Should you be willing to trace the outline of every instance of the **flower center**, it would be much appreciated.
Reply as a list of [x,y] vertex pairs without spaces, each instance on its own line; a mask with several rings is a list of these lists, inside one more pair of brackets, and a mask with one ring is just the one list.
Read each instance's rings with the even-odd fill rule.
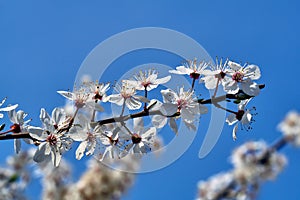
[[131,138],[133,143],[133,144],[137,144],[141,142],[142,138],[137,134],[135,134],[137,133],[133,134]]
[[199,79],[200,75],[199,73],[193,72],[194,73],[190,73],[190,78],[195,79]]
[[47,138],[46,141],[52,146],[53,146],[57,144],[57,138],[54,134],[50,134]]
[[19,124],[14,124],[10,126],[11,130],[11,132],[16,133],[20,133],[21,132],[21,128]]
[[220,73],[215,75],[215,78],[220,79],[224,79],[224,78],[226,74],[225,72],[221,71]]
[[236,119],[238,119],[240,121],[242,118],[245,112],[244,110],[238,110],[238,112],[236,114]]
[[236,72],[232,75],[232,79],[237,82],[241,82],[243,80],[244,74],[241,72]]
[[94,96],[93,99],[96,100],[100,100],[101,101],[103,96],[98,93],[100,92],[96,91]]

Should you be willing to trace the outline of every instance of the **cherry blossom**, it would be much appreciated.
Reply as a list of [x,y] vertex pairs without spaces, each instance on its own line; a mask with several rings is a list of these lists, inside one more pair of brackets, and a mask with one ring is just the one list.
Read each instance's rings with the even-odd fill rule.
[[278,126],[278,128],[288,140],[290,142],[294,145],[299,147],[300,145],[300,114],[295,111],[290,111],[285,118]]
[[243,100],[242,102],[238,104],[238,111],[230,114],[227,118],[226,121],[229,125],[234,125],[235,123],[232,134],[233,140],[236,140],[237,138],[236,134],[238,130],[239,124],[240,123],[242,127],[247,127],[247,129],[251,129],[250,125],[252,121],[252,115],[249,109],[245,109],[246,106],[250,100]]
[[43,123],[43,128],[31,126],[28,129],[29,133],[32,138],[37,139],[40,143],[34,155],[33,160],[36,162],[42,162],[50,156],[52,161],[53,165],[57,167],[61,161],[62,153],[69,150],[71,145],[73,141],[71,137],[65,134],[60,132],[60,127],[64,127],[65,125],[69,120],[66,116],[63,110],[58,108],[55,108],[52,113],[52,117],[50,118],[48,113],[43,109],[41,109],[40,119]]
[[224,85],[224,90],[229,93],[233,94],[237,93],[240,89],[244,91],[247,94],[251,96],[256,96],[260,93],[259,85],[252,81],[259,79],[261,75],[259,67],[255,65],[251,64],[252,65],[247,65],[241,66],[240,64],[230,61],[228,61],[228,66],[229,66],[227,74],[231,75],[231,79],[226,79],[226,81]]
[[142,96],[136,95],[136,88],[129,84],[126,81],[121,84],[123,85],[117,85],[116,88],[115,88],[118,93],[117,94],[113,94],[109,96],[109,102],[114,103],[120,106],[124,106],[125,105],[131,110],[135,110],[141,108],[142,104],[141,102],[148,102],[150,101],[146,98]]
[[[27,132],[28,124],[31,120],[23,120],[25,119],[27,115],[23,110],[19,110],[17,113],[15,109],[14,110],[10,110],[8,113],[9,119],[14,124],[10,126],[10,130],[8,131],[6,131],[6,133],[11,132],[15,134],[21,133],[23,132]],[[16,153],[19,153],[21,148],[21,141],[18,139],[14,139],[14,148]],[[32,141],[24,139],[25,142],[29,143]]]
[[158,78],[158,73],[156,70],[150,69],[147,71],[139,71],[139,73],[133,76],[134,80],[123,80],[123,82],[127,82],[128,84],[132,86],[137,90],[145,90],[149,91],[158,87],[159,84],[163,84],[167,82],[171,79],[171,76],[167,76],[162,78]]
[[176,67],[176,70],[169,70],[170,73],[184,75],[188,75],[193,79],[199,79],[201,75],[202,75],[205,73],[205,69],[209,66],[208,65],[205,61],[199,62],[197,65],[197,59],[193,59],[195,60],[187,60],[184,64],[184,65]]

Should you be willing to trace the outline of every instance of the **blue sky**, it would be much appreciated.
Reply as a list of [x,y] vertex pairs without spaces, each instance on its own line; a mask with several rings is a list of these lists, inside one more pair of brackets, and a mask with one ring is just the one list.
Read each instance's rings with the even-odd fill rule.
[[[141,27],[162,27],[172,29],[186,34],[201,44],[212,57],[230,58],[237,61],[254,63],[260,66],[262,73],[262,77],[258,82],[266,84],[266,89],[251,103],[257,107],[257,114],[252,132],[240,132],[237,141],[233,142],[231,138],[231,127],[225,127],[217,144],[211,153],[201,161],[197,156],[209,121],[209,115],[201,118],[200,129],[194,142],[185,154],[173,164],[159,171],[139,175],[134,186],[130,191],[125,199],[194,199],[197,191],[197,182],[223,170],[227,170],[231,168],[228,157],[233,149],[246,141],[263,139],[268,142],[273,141],[281,135],[276,129],[277,125],[291,108],[299,111],[299,100],[298,77],[300,73],[298,62],[300,43],[299,11],[300,4],[297,0],[287,1],[236,1],[232,0],[224,1],[116,1],[105,2],[95,1],[6,1],[0,0],[0,62],[1,76],[0,81],[1,89],[0,98],[7,96],[9,103],[20,103],[20,108],[30,114],[34,124],[39,125],[38,116],[41,107],[45,107],[48,111],[65,103],[64,99],[57,94],[56,90],[72,88],[77,71],[85,58],[92,49],[101,42],[113,35],[129,29]],[[300,181],[300,170],[299,150],[292,147],[285,147],[282,152],[286,154],[290,162],[275,182],[267,182],[263,186],[258,199],[297,199],[300,195],[300,191],[297,186]],[[180,63],[177,57],[168,54],[155,51],[145,51],[140,53],[125,55],[114,63],[126,68],[148,62],[162,62],[174,67]],[[1,163],[4,164],[4,157],[12,152],[13,148],[12,141],[2,142]],[[74,162],[75,177],[80,175],[80,169],[84,168],[84,161]],[[32,194],[39,190],[38,183],[34,183]],[[67,155],[70,159],[74,155]]]

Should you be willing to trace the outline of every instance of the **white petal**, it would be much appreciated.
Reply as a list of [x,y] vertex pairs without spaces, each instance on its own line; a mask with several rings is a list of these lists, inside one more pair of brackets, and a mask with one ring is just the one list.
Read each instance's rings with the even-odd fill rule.
[[61,154],[59,151],[51,151],[51,156],[52,162],[55,167],[58,167],[61,160],[62,155]]
[[168,71],[171,73],[178,74],[185,74],[190,75],[188,74],[193,73],[193,70],[190,69],[185,67],[186,66],[179,66],[175,68],[177,69],[176,70],[172,70]]
[[155,126],[157,128],[162,128],[166,125],[167,121],[167,117],[166,117],[159,115],[154,115],[151,120],[154,127]]
[[33,159],[34,161],[39,163],[40,162],[44,161],[47,156],[45,154],[45,150],[46,142],[44,142],[40,144],[37,149],[33,157]]
[[157,84],[163,84],[168,82],[171,78],[170,74],[169,76],[168,76],[161,78],[155,80],[154,83],[155,84],[159,85]]
[[161,93],[163,97],[164,102],[168,103],[172,103],[176,101],[176,99],[179,99],[177,94],[172,90],[171,89],[167,89],[165,90],[161,90]]
[[199,110],[200,114],[207,114],[208,112],[208,108],[205,106],[201,104],[199,104]]
[[261,77],[261,73],[259,67],[255,65],[248,65],[244,70],[246,75],[249,74],[251,75],[247,76],[248,77],[253,80],[256,80],[260,78]]
[[224,84],[223,84],[225,92],[229,93],[230,94],[234,94],[238,92],[239,90],[239,88],[237,82],[232,80],[232,81],[227,82]]
[[0,107],[4,104],[7,98],[6,96],[1,102],[0,105]]
[[162,105],[160,109],[161,113],[166,116],[170,116],[176,113],[178,108],[178,106],[174,104],[170,103],[166,103],[162,104]]
[[134,98],[127,98],[125,101],[125,103],[128,108],[128,109],[133,110],[141,108],[142,105],[143,104]]
[[0,107],[0,111],[10,111],[16,109],[18,106],[18,104],[16,104],[14,105],[1,108]]
[[64,121],[66,116],[65,113],[64,109],[60,108],[57,108],[57,107],[53,109],[52,113],[51,117],[52,116],[53,123],[57,125],[59,124],[63,121]]
[[169,125],[174,133],[177,135],[178,133],[178,128],[175,120],[172,116],[169,120]]
[[235,71],[238,71],[242,69],[242,66],[240,64],[230,61],[228,61],[228,64],[231,69]]
[[67,91],[57,91],[57,93],[58,93],[64,97],[72,101],[76,99],[76,97],[74,93]]
[[193,122],[195,119],[195,115],[192,114],[188,109],[184,108],[182,108],[181,111],[181,116],[183,120],[189,123]]
[[145,139],[149,138],[150,139],[156,135],[156,128],[154,127],[152,127],[150,128],[143,133],[141,135],[142,138]]
[[140,118],[134,118],[133,120],[134,128],[134,132],[137,133],[138,133],[144,129],[144,122],[142,117],[138,117]]
[[205,87],[208,89],[212,89],[216,88],[218,80],[219,79],[214,76],[206,76],[201,79],[205,82]]
[[232,137],[234,141],[237,139],[236,132],[237,134],[238,126],[238,122],[234,127],[232,133]]
[[89,101],[91,102],[87,102],[86,105],[87,106],[92,109],[99,112],[103,112],[104,110],[104,108],[100,105],[99,104],[94,102],[95,101]]
[[14,148],[17,155],[20,151],[21,149],[21,141],[18,139],[14,139]]
[[84,141],[80,143],[77,149],[75,155],[76,153],[76,159],[79,160],[83,157],[85,150],[88,144],[88,142],[86,141]]
[[231,114],[227,117],[226,122],[230,125],[232,125],[238,121],[238,119],[236,119],[236,115],[232,113],[233,114]]
[[143,96],[137,95],[135,95],[132,97],[142,102],[149,103],[150,101],[150,100]]
[[112,103],[114,103],[120,106],[122,106],[124,101],[124,98],[119,94],[113,94],[108,97],[110,99],[108,101]]
[[253,82],[249,79],[247,79],[241,83],[241,89],[247,94],[251,96],[255,96],[259,95],[260,92],[259,85],[254,82]]
[[94,140],[89,143],[91,144],[87,146],[86,153],[87,156],[92,155],[94,152],[97,144],[98,143]]
[[29,134],[31,137],[41,141],[45,140],[47,138],[47,134],[44,134],[44,130],[42,128],[38,127],[29,126],[28,129]]
[[45,155],[50,155],[51,151],[51,147],[49,143],[47,142],[45,142],[45,153],[44,151]]

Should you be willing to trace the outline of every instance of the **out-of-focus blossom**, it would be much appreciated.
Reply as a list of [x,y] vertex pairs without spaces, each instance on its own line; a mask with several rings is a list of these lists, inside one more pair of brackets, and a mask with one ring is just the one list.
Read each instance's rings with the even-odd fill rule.
[[288,141],[292,143],[294,145],[298,147],[300,146],[300,115],[296,111],[292,111],[288,113],[286,117],[278,126],[279,130],[282,131],[284,136],[287,137]]

